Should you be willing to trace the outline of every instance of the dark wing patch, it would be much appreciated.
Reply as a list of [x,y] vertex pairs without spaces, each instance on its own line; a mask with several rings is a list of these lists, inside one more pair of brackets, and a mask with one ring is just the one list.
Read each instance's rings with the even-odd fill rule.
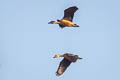
[[63,74],[67,68],[71,63],[70,61],[64,58],[60,63],[58,69],[56,73],[57,76],[59,76]]
[[63,28],[66,26],[59,24],[60,27]]
[[73,20],[74,14],[76,11],[77,10],[79,9],[75,6],[74,6],[69,8],[65,10],[64,11],[64,15],[63,19],[65,19],[71,21]]

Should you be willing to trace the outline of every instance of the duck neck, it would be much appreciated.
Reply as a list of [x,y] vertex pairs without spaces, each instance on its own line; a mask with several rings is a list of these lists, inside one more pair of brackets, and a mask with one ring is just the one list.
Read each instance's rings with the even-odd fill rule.
[[64,55],[59,55],[59,57],[64,57]]

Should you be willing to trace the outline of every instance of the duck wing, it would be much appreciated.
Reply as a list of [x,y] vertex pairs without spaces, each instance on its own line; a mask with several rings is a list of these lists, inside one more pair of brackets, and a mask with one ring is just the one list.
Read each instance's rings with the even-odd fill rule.
[[71,63],[70,61],[64,58],[60,63],[58,69],[56,73],[57,76],[59,76],[63,74],[67,68]]
[[63,19],[64,19],[68,20],[72,22],[74,15],[74,13],[79,9],[75,6],[69,8],[64,10],[64,15]]
[[60,27],[63,28],[66,26],[59,24]]

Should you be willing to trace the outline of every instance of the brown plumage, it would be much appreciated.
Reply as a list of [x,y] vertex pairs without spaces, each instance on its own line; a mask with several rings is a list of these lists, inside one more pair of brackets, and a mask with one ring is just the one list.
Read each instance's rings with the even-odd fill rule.
[[76,62],[78,58],[79,59],[83,59],[77,56],[79,55],[75,55],[70,53],[66,53],[62,55],[58,54],[55,55],[54,58],[63,57],[65,58],[60,62],[60,63],[56,73],[57,76],[59,76],[63,74],[67,68],[72,62]]
[[57,22],[55,21],[51,21],[47,24],[60,24],[58,25],[62,28],[67,27],[79,27],[79,25],[75,24],[72,23],[74,15],[74,13],[79,9],[75,6],[74,6],[72,7],[71,7],[67,9],[64,10],[64,16],[61,20],[57,20]]
[[79,9],[75,6],[69,8],[65,10],[64,11],[64,15],[63,19],[68,20],[72,22],[74,15],[74,13]]

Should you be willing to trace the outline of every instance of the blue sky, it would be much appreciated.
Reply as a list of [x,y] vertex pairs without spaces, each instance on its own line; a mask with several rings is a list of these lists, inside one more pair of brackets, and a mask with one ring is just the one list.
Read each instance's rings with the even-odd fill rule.
[[[119,77],[120,71],[120,33],[120,9],[119,0],[81,0],[18,0],[20,1],[12,0],[1,0],[0,3],[0,80],[61,80],[89,80],[120,80],[120,75]],[[76,6],[80,8],[75,14],[73,22],[81,26],[78,28],[66,28],[62,29],[57,25],[49,25],[48,22],[52,20],[62,19],[64,13],[62,12],[67,8],[72,6]],[[56,77],[55,73],[62,58],[56,59],[51,58],[56,54],[63,54],[67,52],[70,52],[78,55],[84,59],[72,64],[67,70],[61,77]]]

